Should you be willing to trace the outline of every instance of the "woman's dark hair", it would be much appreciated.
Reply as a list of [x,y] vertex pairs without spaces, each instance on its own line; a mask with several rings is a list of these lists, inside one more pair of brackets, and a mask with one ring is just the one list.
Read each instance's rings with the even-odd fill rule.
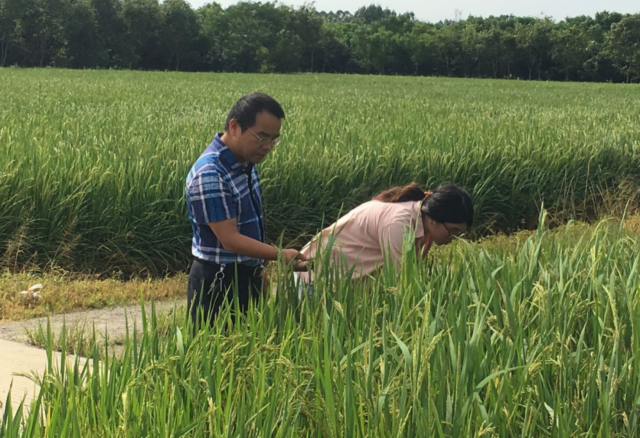
[[240,98],[232,107],[227,117],[225,125],[225,131],[229,131],[229,125],[231,120],[237,121],[243,133],[249,128],[255,125],[257,114],[265,110],[270,114],[279,119],[285,119],[284,111],[279,103],[269,95],[261,93],[250,93]]
[[472,197],[462,188],[456,185],[451,184],[437,187],[424,201],[421,208],[422,213],[436,221],[442,223],[466,223],[469,228],[472,226],[474,214]]
[[419,201],[425,198],[425,192],[415,183],[413,182],[409,184],[410,185],[394,187],[380,193],[372,199],[375,200],[387,203],[393,203],[413,201]]
[[394,187],[388,190],[382,192],[375,196],[373,200],[392,203],[424,200],[421,209],[421,213],[440,223],[466,223],[469,228],[472,226],[474,214],[472,197],[462,188],[454,184],[439,186],[431,192],[424,192],[415,182],[405,186]]

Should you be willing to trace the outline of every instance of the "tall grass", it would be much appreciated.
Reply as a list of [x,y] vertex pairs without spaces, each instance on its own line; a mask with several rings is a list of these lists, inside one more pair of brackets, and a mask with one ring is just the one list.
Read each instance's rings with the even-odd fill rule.
[[274,241],[284,234],[285,241],[304,240],[322,224],[391,185],[415,181],[428,187],[447,182],[461,183],[473,193],[477,208],[478,233],[535,226],[541,203],[564,217],[593,218],[607,200],[626,199],[637,191],[640,180],[640,113],[634,110],[640,97],[640,88],[606,84],[531,83],[502,81],[312,75],[283,76],[1,69],[0,76],[0,254],[3,264],[11,268],[59,266],[70,270],[144,272],[183,270],[188,262],[190,233],[183,193],[184,180],[191,165],[223,125],[228,109],[239,96],[255,89],[273,94],[283,105],[288,116],[283,128],[283,141],[261,166],[269,238]]
[[328,269],[316,279],[314,298],[297,301],[297,292],[287,276],[281,278],[277,298],[261,303],[233,327],[225,330],[226,311],[215,328],[192,337],[190,327],[174,323],[168,333],[158,330],[155,314],[143,322],[143,333],[127,338],[123,355],[99,361],[101,347],[95,344],[90,360],[61,367],[51,359],[47,372],[37,380],[42,388],[28,414],[6,415],[0,427],[0,436],[211,437],[545,437],[634,437],[639,435],[640,391],[640,325],[640,259],[638,238],[609,223],[587,228],[570,224],[564,231],[550,233],[541,227],[527,238],[472,244],[461,242],[439,252],[431,263],[417,265],[410,247],[399,276],[389,266],[366,286],[333,279]]

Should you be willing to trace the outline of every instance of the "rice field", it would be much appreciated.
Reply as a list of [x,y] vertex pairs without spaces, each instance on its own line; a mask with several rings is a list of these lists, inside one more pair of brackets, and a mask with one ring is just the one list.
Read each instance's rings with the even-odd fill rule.
[[[640,120],[638,87],[604,84],[574,84],[422,78],[303,75],[285,76],[0,69],[0,256],[2,267],[12,271],[60,268],[74,272],[160,273],[185,270],[189,257],[190,234],[182,188],[189,167],[222,126],[230,105],[242,94],[259,89],[275,96],[286,108],[282,144],[260,165],[270,241],[299,243],[326,222],[391,185],[416,181],[427,188],[445,182],[461,183],[473,194],[477,211],[475,239],[433,249],[426,262],[417,262],[408,235],[401,273],[390,265],[364,283],[337,279],[330,268],[317,271],[314,296],[301,299],[285,266],[273,265],[276,296],[266,296],[232,327],[227,307],[214,327],[194,335],[182,312],[143,319],[142,334],[132,330],[114,355],[109,339],[85,341],[74,332],[52,333],[43,328],[35,335],[48,349],[83,352],[89,360],[58,364],[50,354],[48,370],[32,377],[41,387],[33,403],[14,406],[3,400],[0,437],[8,437],[487,437],[628,438],[640,436],[640,238],[637,225],[597,218],[635,208],[640,184]],[[532,229],[507,236],[480,238],[497,231],[514,231]],[[570,218],[596,222],[586,224],[566,220]]]
[[391,185],[415,181],[428,188],[447,181],[462,184],[473,194],[477,208],[476,235],[527,228],[534,229],[543,202],[556,224],[570,218],[593,220],[637,197],[640,180],[640,126],[640,88],[636,86],[394,77],[321,75],[257,75],[0,69],[0,264],[11,271],[58,268],[76,272],[140,274],[183,271],[188,264],[190,233],[182,189],[188,168],[222,127],[231,104],[241,95],[257,89],[271,94],[281,102],[287,114],[281,145],[261,165],[269,240],[273,242],[302,243],[324,223]]
[[[334,279],[329,270],[317,278],[315,297],[299,302],[289,276],[281,275],[276,298],[262,301],[236,326],[227,329],[221,324],[194,337],[182,314],[168,321],[154,314],[143,322],[143,334],[126,337],[123,354],[112,357],[108,341],[92,343],[89,349],[76,345],[75,351],[88,351],[88,360],[63,366],[51,359],[47,372],[33,378],[42,388],[31,406],[5,406],[0,437],[102,436],[107,437],[507,437],[635,437],[639,435],[640,393],[640,260],[638,235],[611,221],[591,226],[572,224],[550,232],[542,227],[528,235],[471,244],[460,241],[436,253],[429,264],[417,264],[409,244],[399,278],[391,267],[364,286]],[[64,350],[65,341],[48,334],[49,349],[58,341]]]

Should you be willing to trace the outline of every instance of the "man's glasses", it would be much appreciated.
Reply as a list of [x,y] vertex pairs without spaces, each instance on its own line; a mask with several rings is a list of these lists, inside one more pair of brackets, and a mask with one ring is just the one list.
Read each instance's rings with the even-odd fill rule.
[[278,145],[281,141],[278,139],[271,139],[267,137],[262,137],[260,136],[251,129],[247,129],[256,137],[261,145],[274,147]]

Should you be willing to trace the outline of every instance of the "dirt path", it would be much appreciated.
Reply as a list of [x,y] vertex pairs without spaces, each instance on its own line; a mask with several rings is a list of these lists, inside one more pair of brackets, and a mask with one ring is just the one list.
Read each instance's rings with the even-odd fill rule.
[[[19,375],[23,373],[29,374],[33,372],[42,373],[47,364],[47,357],[44,350],[25,345],[29,341],[27,331],[33,332],[42,326],[46,331],[47,317],[41,317],[27,320],[10,322],[0,322],[0,350],[2,354],[0,361],[0,419],[4,412],[5,404],[11,388],[11,400],[13,414],[24,398],[27,408],[37,392],[37,387],[29,378]],[[90,335],[94,324],[98,336],[103,337],[107,331],[110,339],[121,339],[125,337],[127,320],[131,331],[135,322],[137,329],[141,326],[142,307],[138,304],[121,307],[115,307],[53,315],[49,317],[52,331],[57,337],[62,331],[63,324],[66,324],[68,330],[74,327],[84,327],[84,336]],[[170,300],[156,301],[155,306],[157,315],[167,314],[174,310],[178,312],[185,312],[186,300]],[[151,304],[147,304],[144,309],[148,317],[151,313]],[[123,347],[116,345],[110,350],[118,354]],[[58,353],[53,353],[58,357]]]
[[[107,331],[111,339],[123,338],[126,331],[127,317],[130,331],[133,327],[134,321],[139,328],[141,323],[142,308],[140,304],[127,306],[107,308],[52,315],[48,317],[43,317],[20,321],[0,322],[0,339],[24,343],[28,342],[27,332],[37,330],[39,326],[46,330],[47,318],[49,318],[52,330],[57,336],[61,331],[65,322],[68,329],[75,326],[84,326],[85,330],[90,332],[95,324],[96,332],[102,335]],[[166,300],[164,301],[156,301],[155,305],[157,314],[165,314],[171,312],[175,307],[178,312],[183,312],[186,305],[186,300]],[[145,304],[145,313],[150,316],[151,310],[151,304]]]

